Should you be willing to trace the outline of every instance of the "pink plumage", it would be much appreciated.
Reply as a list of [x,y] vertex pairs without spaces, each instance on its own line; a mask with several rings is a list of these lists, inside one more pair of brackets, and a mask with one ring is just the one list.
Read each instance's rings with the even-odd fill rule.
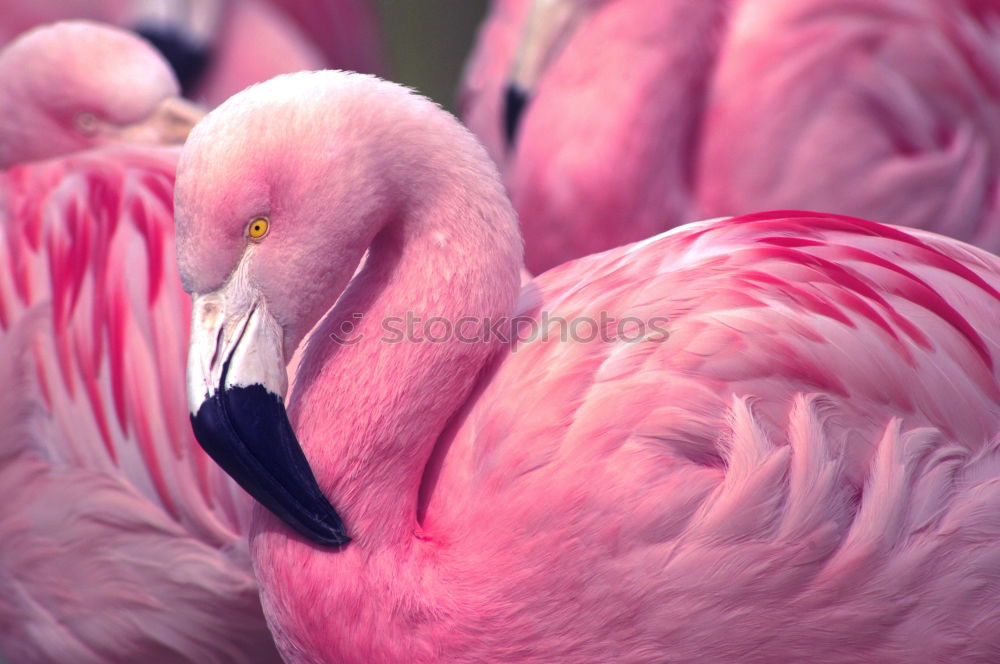
[[181,368],[188,334],[189,299],[178,287],[173,255],[172,187],[177,153],[173,149],[107,149],[6,170],[0,174],[0,336],[0,383],[14,388],[3,391],[0,436],[0,493],[5,496],[0,514],[0,651],[14,662],[269,662],[277,660],[261,611],[242,536],[247,526],[247,496],[211,464],[192,438],[185,419]]
[[[272,662],[278,660],[263,618],[242,535],[247,529],[249,498],[212,464],[191,437],[184,410],[182,366],[188,332],[190,299],[180,290],[175,266],[172,197],[177,151],[160,147],[110,147],[114,143],[158,142],[167,128],[173,140],[183,140],[195,116],[178,116],[177,85],[167,65],[148,44],[124,31],[84,21],[51,25],[20,38],[0,54],[1,124],[0,179],[0,383],[8,387],[0,397],[0,603],[0,651],[13,662]],[[127,102],[115,104],[123,79],[128,82]],[[95,71],[80,77],[81,51]]]
[[[657,0],[638,0],[589,3],[578,0],[558,0],[549,6],[567,5],[572,18],[552,29],[555,35],[526,34],[529,13],[536,11],[543,28],[551,20],[542,4],[521,0],[498,0],[484,26],[465,73],[459,100],[460,116],[484,142],[503,173],[525,237],[526,267],[536,274],[572,258],[644,238],[693,218],[691,191],[702,111],[729,3],[707,0],[698,3]],[[504,138],[505,92],[515,81],[516,59],[525,42],[544,41],[545,57],[530,73],[536,77],[526,83],[527,104],[517,123],[516,137]]]
[[375,5],[371,0],[270,0],[271,4],[279,8],[293,20],[298,27],[323,54],[329,67],[368,73],[380,73],[386,68],[386,56],[383,50],[381,33]]
[[[196,296],[187,391],[199,441],[273,512],[254,509],[250,538],[265,611],[282,655],[290,662],[995,662],[1000,656],[1000,449],[1000,258],[935,234],[826,214],[779,212],[692,224],[641,242],[567,263],[519,287],[521,248],[516,216],[484,150],[459,124],[428,101],[378,79],[330,71],[280,77],[230,99],[196,127],[182,153],[176,190],[179,266],[185,287]],[[465,325],[460,335],[386,337],[404,315]],[[285,420],[283,362],[318,320],[303,353]],[[522,338],[510,342],[484,322],[513,319]],[[367,247],[363,271],[353,272]]]
[[91,19],[131,29],[141,29],[150,36],[166,40],[165,52],[181,56],[177,63],[192,78],[184,80],[186,94],[198,102],[214,106],[245,87],[282,73],[331,67],[377,72],[382,69],[384,59],[376,17],[368,0],[197,0],[173,3],[153,3],[130,0],[0,0],[0,47],[27,29],[49,22],[70,19]]
[[787,206],[834,211],[897,224],[934,230],[995,251],[1000,250],[1000,194],[995,176],[1000,165],[1000,54],[995,47],[1000,35],[1000,1],[939,2],[932,0],[845,3],[827,0],[776,0],[739,3],[720,55],[702,135],[704,142],[698,167],[699,212],[711,216]]
[[127,31],[88,21],[65,21],[30,30],[0,50],[0,169],[21,163],[54,157],[93,147],[117,144],[180,144],[203,113],[179,98],[180,88],[168,64],[150,44]]
[[909,1],[767,0],[686,2],[682,0],[551,0],[495,0],[466,71],[460,98],[461,115],[500,165],[524,231],[527,267],[535,274],[570,259],[638,239],[694,219],[780,208],[825,210],[932,230],[995,250],[1000,247],[994,174],[1000,150],[1000,61],[995,48],[1000,6],[995,0],[968,2]]
[[269,2],[258,0],[230,0],[217,3],[221,6],[218,21],[209,44],[205,45],[210,58],[203,73],[191,91],[192,98],[209,106],[215,106],[243,88],[285,72],[316,69],[332,65],[324,57],[319,45],[311,41],[291,19]]

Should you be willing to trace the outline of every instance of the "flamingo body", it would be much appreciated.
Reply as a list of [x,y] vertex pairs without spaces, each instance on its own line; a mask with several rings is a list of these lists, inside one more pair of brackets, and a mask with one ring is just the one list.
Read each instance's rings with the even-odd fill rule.
[[[1000,260],[954,241],[843,218],[792,213],[693,225],[637,245],[588,257],[543,274],[522,294],[523,316],[599,321],[602,310],[641,320],[669,319],[666,340],[641,343],[561,343],[554,327],[550,342],[518,344],[501,362],[472,401],[460,406],[456,430],[439,440],[420,486],[421,510],[409,547],[373,552],[352,542],[342,554],[324,554],[297,538],[284,537],[273,516],[258,509],[253,546],[265,606],[285,657],[297,662],[453,661],[790,662],[990,662],[1000,653],[1000,602],[985,598],[1000,586],[999,521],[985,514],[1000,506],[996,319],[1000,316]],[[296,429],[318,467],[337,465],[336,478],[362,473],[365,462],[345,463],[323,443],[333,435],[317,409],[302,402]],[[326,611],[310,609],[320,584],[329,598]]]
[[367,0],[271,0],[271,4],[279,8],[293,20],[298,27],[323,54],[329,67],[368,73],[380,73],[386,68],[386,57],[382,50],[382,43],[375,4]]
[[298,25],[270,2],[255,0],[232,0],[226,4],[210,51],[211,55],[203,74],[191,92],[194,98],[210,107],[217,105],[244,88],[282,73],[334,66],[335,62],[325,58],[320,45],[310,40]]
[[[1000,246],[995,182],[1000,104],[1000,61],[994,48],[1000,8],[995,0],[943,3],[934,0],[898,1],[780,0],[717,2],[586,0],[495,0],[466,69],[459,104],[462,118],[482,140],[501,168],[525,236],[527,267],[536,274],[573,258],[611,248],[699,218],[750,213],[764,209],[821,210],[932,230],[996,251]],[[527,56],[541,49],[544,54],[529,90],[512,88]],[[546,39],[535,24],[560,11],[572,18]],[[517,109],[514,136],[503,136],[513,108]]]
[[8,169],[0,174],[0,259],[6,267],[0,277],[0,364],[6,389],[2,398],[3,430],[0,434],[0,490],[5,497],[0,516],[0,651],[14,662],[261,662],[277,660],[260,609],[256,586],[240,536],[246,529],[248,505],[244,494],[210,464],[185,425],[180,370],[187,338],[189,298],[178,288],[173,254],[172,190],[177,151],[165,148],[107,148]]
[[942,3],[932,1],[839,3],[821,0],[784,0],[764,3],[744,2],[734,11],[726,43],[721,50],[706,117],[697,181],[700,212],[709,216],[785,206],[835,211],[885,222],[933,230],[995,251],[1000,250],[1000,223],[995,175],[1000,158],[1000,61],[995,48],[1000,22],[1000,3],[990,1]]
[[[254,508],[250,545],[267,618],[284,659],[291,662],[801,662],[990,662],[1000,656],[999,475],[1000,258],[946,237],[833,215],[784,211],[703,222],[560,266],[520,288],[517,218],[482,147],[439,107],[392,84],[339,71],[281,77],[233,97],[196,127],[182,154],[177,183],[178,256],[182,281],[195,296],[187,396],[201,443],[275,513]],[[386,339],[386,326],[404,313],[441,321],[514,319],[521,340],[495,336]],[[317,320],[299,363],[284,425],[282,364]],[[587,339],[562,338],[555,319],[574,325]],[[261,218],[269,220],[265,235],[251,234]]]
[[[535,274],[582,255],[641,239],[693,219],[691,192],[699,128],[727,4],[716,0],[696,3],[652,1],[594,3],[552,58],[524,112],[515,140],[509,145],[502,136],[503,98],[531,2],[513,0],[496,2],[465,72],[459,107],[464,121],[479,135],[502,170],[525,237],[526,267]],[[665,40],[682,25],[684,34]]]

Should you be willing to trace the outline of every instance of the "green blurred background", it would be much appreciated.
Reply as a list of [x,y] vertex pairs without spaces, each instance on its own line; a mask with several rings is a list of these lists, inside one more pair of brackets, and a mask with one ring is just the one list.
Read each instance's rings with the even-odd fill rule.
[[382,23],[389,60],[390,70],[387,74],[393,80],[411,86],[449,109],[454,110],[455,95],[464,62],[468,54],[488,5],[488,0],[376,0]]

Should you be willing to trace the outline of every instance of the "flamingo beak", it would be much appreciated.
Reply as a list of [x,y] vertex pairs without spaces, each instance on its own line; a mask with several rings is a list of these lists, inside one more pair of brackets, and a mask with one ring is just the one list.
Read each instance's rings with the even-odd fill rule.
[[267,311],[262,299],[249,297],[247,291],[237,292],[237,286],[227,285],[221,291],[195,297],[188,363],[188,397],[192,428],[202,448],[248,493],[296,531],[317,544],[336,546],[349,542],[343,522],[320,488],[290,424],[284,405],[287,377],[282,349],[282,328]]
[[185,95],[190,96],[204,76],[212,60],[212,46],[223,26],[223,19],[229,7],[227,0],[131,0],[127,17],[128,22],[136,32],[158,49],[171,66]]
[[195,93],[197,86],[202,80],[211,61],[211,50],[209,45],[201,43],[187,35],[182,31],[169,26],[158,25],[153,23],[145,23],[136,27],[135,31],[157,48],[170,65],[184,95],[191,96]]
[[201,108],[179,97],[168,97],[161,102],[152,113],[143,120],[133,124],[114,128],[115,139],[126,144],[182,145],[193,128],[205,114]]
[[505,91],[503,111],[503,130],[509,147],[514,144],[521,119],[539,81],[547,68],[559,54],[588,8],[587,4],[576,0],[533,0],[520,44],[516,53],[508,85]]

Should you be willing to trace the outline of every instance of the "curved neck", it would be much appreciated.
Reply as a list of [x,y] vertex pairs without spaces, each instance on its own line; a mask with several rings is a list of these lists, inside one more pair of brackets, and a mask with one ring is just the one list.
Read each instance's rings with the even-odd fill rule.
[[[483,366],[498,352],[501,342],[478,333],[485,323],[511,314],[520,287],[521,245],[515,216],[484,154],[483,180],[470,182],[468,169],[438,170],[420,183],[420,189],[375,238],[365,265],[333,309],[314,331],[302,356],[289,409],[293,425],[323,491],[343,517],[355,547],[401,546],[413,539],[420,485],[426,463],[450,417],[464,404]],[[445,332],[461,320],[462,338]]]

